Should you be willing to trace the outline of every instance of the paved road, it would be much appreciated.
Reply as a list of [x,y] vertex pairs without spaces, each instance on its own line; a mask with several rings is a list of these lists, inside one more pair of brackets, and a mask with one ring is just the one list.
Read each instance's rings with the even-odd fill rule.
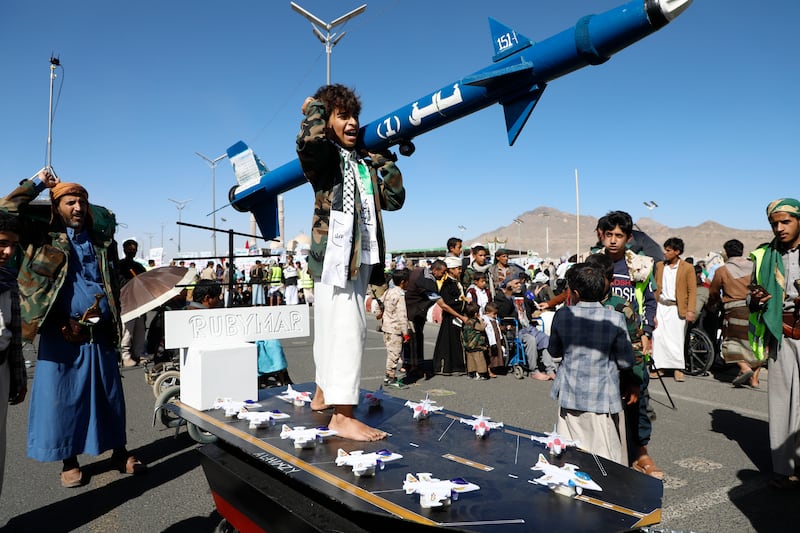
[[[146,477],[124,477],[109,469],[108,453],[98,458],[81,457],[84,471],[91,476],[89,483],[78,489],[62,489],[59,482],[60,463],[38,463],[25,457],[27,403],[10,407],[5,488],[0,500],[0,531],[6,533],[79,531],[84,532],[150,532],[193,533],[213,531],[219,519],[199,463],[197,447],[182,428],[176,439],[175,431],[152,423],[153,395],[141,368],[122,370],[127,402],[129,448],[152,467]],[[664,380],[677,409],[672,409],[662,384],[655,382],[650,386],[657,415],[651,453],[666,472],[662,523],[658,529],[712,532],[795,531],[800,517],[800,493],[782,494],[766,487],[770,465],[767,431],[766,401],[769,373],[765,373],[760,390],[731,388],[732,373],[687,378],[685,384]],[[548,396],[550,383],[504,376],[485,382],[475,382],[462,377],[435,377],[391,394],[416,401],[428,393],[447,409],[466,414],[478,414],[483,407],[486,414],[507,424],[543,431],[552,427],[556,414],[555,404]],[[296,382],[313,381],[311,338],[284,340],[291,377]],[[364,362],[362,388],[375,389],[382,381],[385,352],[372,320]],[[437,327],[426,326],[428,353],[432,353]]]

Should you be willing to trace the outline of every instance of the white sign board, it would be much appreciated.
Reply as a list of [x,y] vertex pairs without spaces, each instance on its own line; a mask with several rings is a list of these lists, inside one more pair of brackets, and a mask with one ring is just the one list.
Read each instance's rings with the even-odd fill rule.
[[241,307],[169,311],[165,313],[165,348],[181,348],[199,345],[222,345],[235,342],[253,342],[259,340],[305,337],[310,335],[309,309],[307,305],[284,305],[278,306]]

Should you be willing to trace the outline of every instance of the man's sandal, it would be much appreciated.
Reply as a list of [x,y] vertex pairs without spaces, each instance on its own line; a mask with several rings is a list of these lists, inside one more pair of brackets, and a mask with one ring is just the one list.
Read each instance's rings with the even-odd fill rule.
[[639,472],[663,481],[664,476],[664,472],[658,467],[649,455],[643,455],[633,462],[632,467],[635,470]]

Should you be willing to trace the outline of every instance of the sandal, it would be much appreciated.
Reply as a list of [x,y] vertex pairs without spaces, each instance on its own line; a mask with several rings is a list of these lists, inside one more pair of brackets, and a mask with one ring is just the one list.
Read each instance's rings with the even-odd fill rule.
[[747,371],[739,374],[732,382],[733,386],[737,388],[742,387],[744,383],[751,379],[754,373],[751,369]]
[[128,455],[127,457],[123,458],[112,457],[112,463],[115,469],[124,474],[135,475],[139,475],[145,473],[148,467],[144,464],[133,455]]
[[660,480],[663,480],[664,474],[663,470],[660,469],[649,455],[646,454],[641,456],[632,464],[632,469]]
[[772,488],[778,490],[782,490],[786,491],[791,490],[796,490],[800,489],[800,478],[794,474],[789,476],[778,476],[774,477],[769,481],[768,485]]

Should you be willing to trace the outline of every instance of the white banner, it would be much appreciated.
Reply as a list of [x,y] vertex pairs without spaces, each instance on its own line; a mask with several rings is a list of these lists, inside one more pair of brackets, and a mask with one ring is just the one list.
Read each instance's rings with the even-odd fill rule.
[[203,344],[222,345],[233,342],[253,342],[259,340],[304,337],[310,335],[309,309],[307,305],[241,307],[171,311],[165,312],[165,348],[181,348]]

